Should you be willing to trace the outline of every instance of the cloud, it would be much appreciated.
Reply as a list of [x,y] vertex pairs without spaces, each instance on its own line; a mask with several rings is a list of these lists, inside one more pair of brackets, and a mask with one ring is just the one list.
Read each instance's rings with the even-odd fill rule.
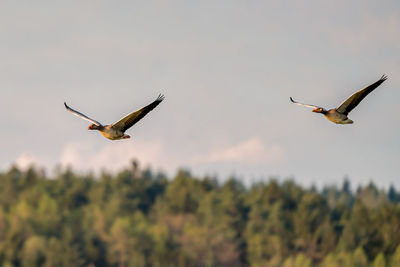
[[23,170],[25,170],[32,166],[32,165],[36,165],[39,163],[38,160],[29,153],[27,152],[23,152],[15,161],[15,165],[19,168]]
[[281,163],[286,160],[286,155],[284,149],[280,146],[276,144],[266,146],[263,142],[259,137],[253,137],[243,142],[227,147],[217,149],[205,155],[201,155],[194,158],[194,162],[203,163],[237,162],[245,163],[250,165],[254,164],[273,163]]
[[[226,147],[220,147],[202,155],[193,156],[189,155],[178,155],[171,151],[160,141],[138,142],[108,142],[100,147],[93,144],[78,142],[72,142],[65,145],[59,157],[52,161],[58,163],[64,167],[70,166],[74,169],[80,171],[93,171],[97,172],[102,169],[113,172],[116,172],[128,166],[133,159],[138,159],[141,164],[146,166],[150,165],[161,169],[169,174],[173,174],[178,168],[185,166],[191,168],[195,171],[200,170],[209,164],[214,164],[224,166],[227,164],[238,164],[251,167],[256,166],[277,164],[278,166],[286,160],[286,153],[280,145],[275,144],[269,145],[265,145],[260,137],[253,137],[239,143]],[[20,168],[25,169],[33,165],[38,165],[50,168],[55,166],[40,164],[44,162],[39,159],[28,152],[24,152],[17,158],[16,163]]]
[[44,157],[40,154],[35,153],[31,151],[25,151],[19,155],[13,164],[22,170],[26,170],[32,166],[44,168],[51,170],[58,164],[64,167],[71,167],[75,170],[80,171],[93,171],[97,173],[101,170],[106,170],[110,172],[117,172],[129,166],[132,160],[138,160],[142,166],[150,166],[163,171],[170,175],[174,173],[182,164],[178,157],[168,150],[162,142],[157,140],[145,141],[133,141],[135,142],[123,141],[119,141],[107,142],[101,146],[93,144],[80,142],[71,142],[66,144],[62,149],[60,154],[51,159]]
[[17,157],[15,161],[11,163],[11,166],[15,165],[17,167],[21,170],[25,171],[32,167],[33,167],[38,170],[41,170],[50,167],[50,163],[46,159],[46,158],[37,155],[28,151],[24,151]]
[[64,148],[59,161],[62,166],[71,166],[75,169],[82,170],[98,170],[102,168],[111,171],[117,171],[129,165],[130,161],[133,159],[139,159],[142,164],[151,164],[167,170],[171,170],[171,166],[176,166],[172,158],[167,156],[163,144],[159,141],[155,141],[146,143],[142,142],[117,142],[111,142],[101,147],[97,147],[93,145],[78,143],[69,143]]

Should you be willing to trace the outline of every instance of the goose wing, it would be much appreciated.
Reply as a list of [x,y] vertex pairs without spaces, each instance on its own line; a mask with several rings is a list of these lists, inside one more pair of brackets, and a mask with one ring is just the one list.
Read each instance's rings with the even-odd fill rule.
[[150,104],[136,111],[129,114],[112,125],[112,127],[120,130],[124,132],[140,120],[148,113],[152,110],[164,100],[164,96],[160,94],[157,99]]
[[295,102],[291,96],[290,98],[291,102],[295,103],[295,104],[307,107],[314,108],[314,109],[317,108],[321,108],[321,107],[314,105],[300,103],[296,101]]
[[103,125],[99,122],[90,118],[83,114],[71,108],[64,102],[64,104],[67,110],[71,112],[75,115],[94,124],[98,126],[102,126]]
[[366,96],[380,85],[387,79],[387,75],[383,75],[379,80],[363,89],[353,94],[339,106],[336,110],[341,113],[347,116],[349,112],[355,108]]

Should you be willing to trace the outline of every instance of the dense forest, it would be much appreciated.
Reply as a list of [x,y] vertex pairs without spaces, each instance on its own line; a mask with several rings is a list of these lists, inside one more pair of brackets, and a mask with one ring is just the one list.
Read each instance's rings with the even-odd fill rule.
[[400,266],[400,195],[393,186],[387,191],[380,190],[372,183],[353,192],[349,181],[345,179],[340,187],[330,186],[318,191],[314,188],[304,188],[292,181],[279,182],[273,179],[247,187],[234,177],[221,184],[215,177],[194,177],[187,171],[179,170],[174,178],[139,167],[137,162],[132,162],[132,166],[116,174],[104,172],[98,175],[74,173],[71,169],[60,169],[48,178],[45,171],[33,167],[25,171],[19,170],[16,166],[0,174],[0,266],[201,266],[280,266],[287,267],[300,266]]

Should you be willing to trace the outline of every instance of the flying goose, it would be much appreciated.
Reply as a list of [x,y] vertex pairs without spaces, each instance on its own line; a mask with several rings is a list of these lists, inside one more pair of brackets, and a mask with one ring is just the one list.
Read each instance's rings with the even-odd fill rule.
[[92,123],[88,128],[88,130],[99,130],[102,135],[107,138],[112,140],[116,140],[130,138],[129,135],[124,134],[124,132],[144,117],[148,113],[164,100],[164,96],[160,94],[156,100],[150,104],[136,111],[129,114],[121,119],[117,122],[113,124],[107,125],[103,125],[99,122],[90,118],[87,116],[71,108],[64,102],[66,109],[71,112],[75,115]]
[[292,97],[290,97],[291,102],[300,105],[308,107],[315,108],[311,111],[318,113],[321,113],[329,120],[337,124],[351,124],[354,122],[347,117],[351,110],[352,110],[371,92],[380,85],[387,79],[387,75],[383,75],[379,80],[363,89],[354,93],[346,100],[342,103],[339,107],[327,110],[321,107],[313,105],[304,104],[294,101]]

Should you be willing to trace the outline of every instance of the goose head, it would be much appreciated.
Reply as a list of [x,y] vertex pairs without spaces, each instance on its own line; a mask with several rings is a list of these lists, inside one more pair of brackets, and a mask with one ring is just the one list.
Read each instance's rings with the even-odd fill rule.
[[99,126],[95,124],[91,124],[88,128],[88,130],[98,130],[101,128]]
[[316,108],[312,110],[312,112],[325,114],[326,112],[326,110],[322,108]]

